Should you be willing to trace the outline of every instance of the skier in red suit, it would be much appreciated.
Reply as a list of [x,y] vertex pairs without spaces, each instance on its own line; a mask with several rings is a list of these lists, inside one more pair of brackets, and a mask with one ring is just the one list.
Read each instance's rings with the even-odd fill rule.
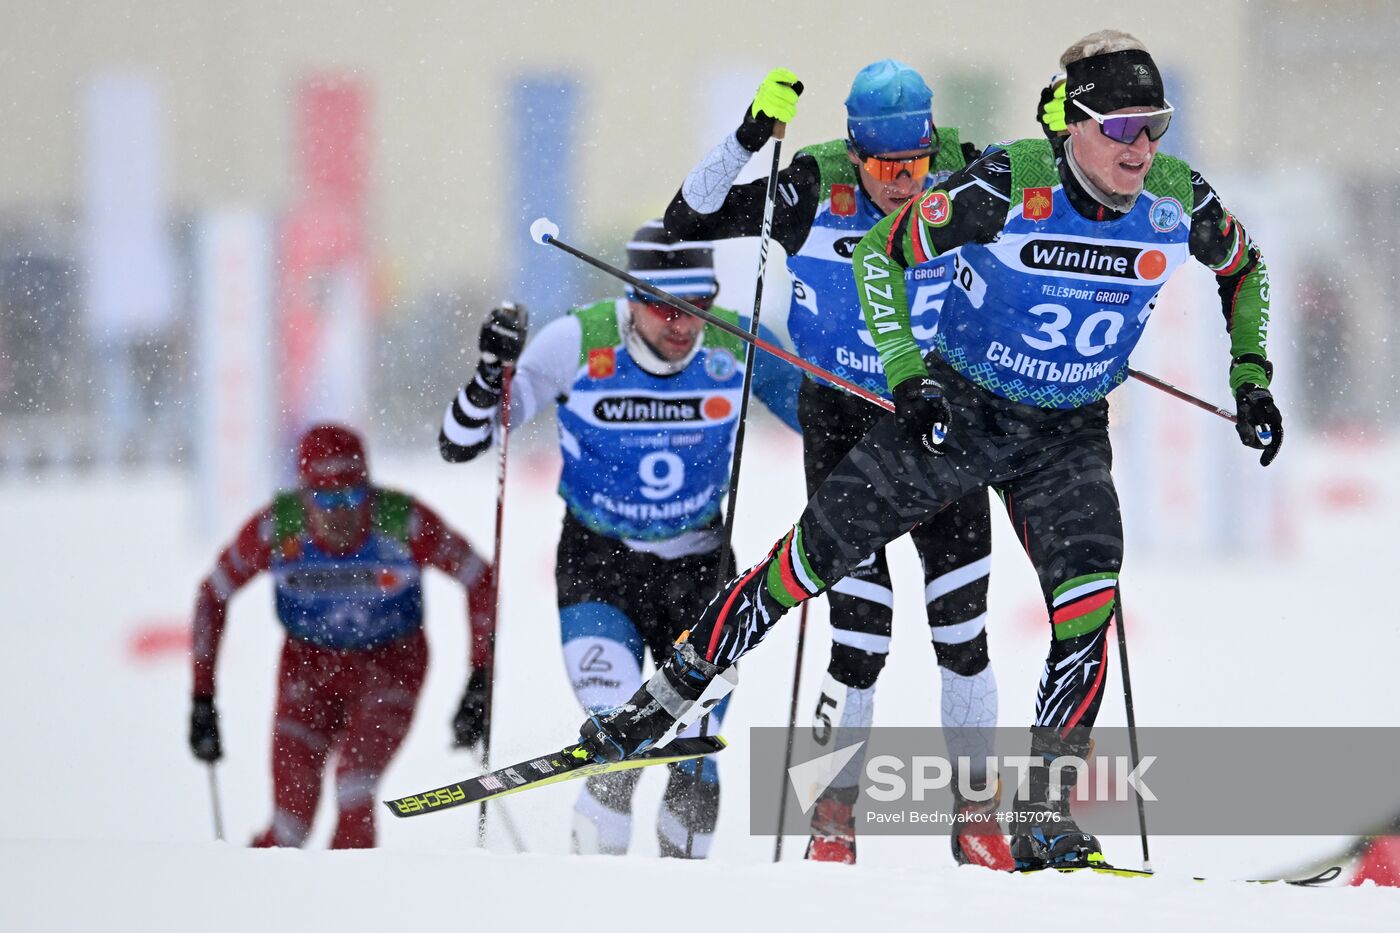
[[363,444],[357,434],[337,424],[315,426],[301,438],[298,452],[299,489],[281,492],[246,523],[201,584],[194,614],[193,663],[194,681],[190,744],[196,758],[212,763],[223,755],[214,700],[216,662],[229,598],[264,569],[274,574],[277,617],[289,635],[282,650],[272,754],[275,811],[270,826],[253,840],[254,847],[302,846],[312,825],[328,760],[334,755],[339,816],[331,848],[373,847],[377,783],[408,731],[426,671],[428,651],[423,629],[422,567],[432,565],[460,582],[467,592],[471,632],[471,678],[454,722],[454,744],[468,748],[480,740],[484,725],[486,676],[492,652],[493,574],[467,541],[412,496],[371,485]]

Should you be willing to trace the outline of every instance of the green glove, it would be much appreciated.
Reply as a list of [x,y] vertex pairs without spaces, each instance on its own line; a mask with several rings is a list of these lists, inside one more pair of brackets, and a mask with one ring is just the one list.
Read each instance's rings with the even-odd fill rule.
[[770,71],[757,90],[749,112],[756,118],[765,115],[780,122],[788,123],[794,118],[801,86],[794,73],[786,68],[777,68]]
[[789,69],[777,68],[769,72],[758,88],[751,106],[746,109],[742,123],[736,131],[736,136],[740,144],[750,152],[757,152],[772,137],[775,122],[789,123],[795,115],[798,96],[802,93],[803,85]]
[[1066,78],[1062,73],[1053,76],[1050,83],[1042,91],[1037,114],[1042,130],[1048,138],[1066,132],[1065,108],[1066,104],[1065,91]]

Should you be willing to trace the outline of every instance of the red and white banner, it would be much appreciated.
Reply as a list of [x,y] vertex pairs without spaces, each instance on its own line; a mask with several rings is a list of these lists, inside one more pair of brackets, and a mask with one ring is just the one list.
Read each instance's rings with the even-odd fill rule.
[[278,325],[279,365],[278,391],[282,448],[291,450],[299,433],[316,420],[337,420],[362,428],[369,410],[372,324],[364,207],[369,162],[368,90],[354,79],[316,77],[301,85],[298,101],[300,150],[297,190],[303,193],[284,220],[279,241]]

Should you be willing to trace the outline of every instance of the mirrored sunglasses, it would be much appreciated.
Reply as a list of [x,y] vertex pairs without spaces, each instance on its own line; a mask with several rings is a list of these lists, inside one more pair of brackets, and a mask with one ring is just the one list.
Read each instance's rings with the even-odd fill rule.
[[904,175],[908,175],[914,182],[919,182],[929,174],[932,158],[931,153],[916,157],[901,159],[888,159],[875,156],[862,156],[861,164],[869,174],[882,183],[894,182]]
[[1161,139],[1167,131],[1171,122],[1174,110],[1169,101],[1164,109],[1142,113],[1107,115],[1099,114],[1077,100],[1072,102],[1100,125],[1101,132],[1110,139],[1125,144],[1132,144],[1142,132],[1147,131],[1149,140],[1156,141]]

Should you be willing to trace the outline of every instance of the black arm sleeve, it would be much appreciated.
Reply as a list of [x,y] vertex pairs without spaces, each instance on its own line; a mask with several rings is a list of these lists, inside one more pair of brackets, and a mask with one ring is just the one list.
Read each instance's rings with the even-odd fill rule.
[[1217,194],[1198,172],[1192,176],[1194,202],[1189,243],[1191,255],[1215,273],[1225,322],[1230,334],[1232,359],[1231,389],[1245,382],[1267,386],[1272,368],[1267,362],[1266,341],[1270,316],[1268,271],[1261,253],[1243,226],[1221,202]]
[[[941,227],[923,225],[930,244],[939,255],[969,242],[988,243],[1000,233],[1005,222],[1012,187],[1009,154],[1004,150],[998,150],[980,158],[930,190],[946,192],[953,206],[950,221]],[[917,204],[911,211],[918,220]],[[927,200],[930,194],[925,194],[921,200]]]
[[[721,207],[711,214],[699,214],[686,202],[681,191],[677,191],[666,211],[665,226],[672,234],[691,239],[724,239],[760,235],[767,185],[767,177],[730,188]],[[788,167],[780,171],[773,218],[772,235],[789,254],[795,253],[805,241],[816,213],[821,192],[820,173],[815,159],[799,154]]]

